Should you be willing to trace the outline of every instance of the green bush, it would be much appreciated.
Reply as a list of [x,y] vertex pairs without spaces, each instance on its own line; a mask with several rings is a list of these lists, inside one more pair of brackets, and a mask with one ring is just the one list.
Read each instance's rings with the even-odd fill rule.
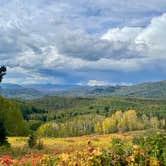
[[34,134],[32,134],[29,136],[28,143],[29,148],[34,148],[37,144],[37,136]]
[[37,148],[39,150],[40,150],[44,149],[44,145],[42,140],[39,138],[37,141],[36,149]]

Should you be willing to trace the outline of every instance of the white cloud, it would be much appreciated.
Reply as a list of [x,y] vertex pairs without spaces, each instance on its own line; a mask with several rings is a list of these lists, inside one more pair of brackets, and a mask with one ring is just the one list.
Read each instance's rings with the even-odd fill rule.
[[166,13],[162,15],[163,16],[153,18],[149,26],[148,26],[140,33],[139,34],[135,39],[136,44],[143,44],[147,46],[148,48],[149,54],[146,55],[155,57],[155,59],[166,58],[166,53],[165,55],[166,49],[166,17]]
[[[123,58],[118,61],[115,60],[117,59],[112,59],[112,66],[110,62],[110,65],[115,69],[125,69],[126,67],[126,70],[131,69],[133,70],[138,69],[138,70],[146,68],[150,68],[158,63],[160,63],[163,69],[163,64],[166,60],[166,31],[165,33],[166,25],[166,14],[163,14],[162,16],[156,17],[153,18],[148,26],[144,28],[134,27],[128,27],[111,29],[106,32],[101,38],[105,40],[124,43],[129,43],[125,46],[127,46],[129,50],[131,50],[133,54],[133,58]],[[162,62],[163,59],[163,63]]]
[[108,30],[101,38],[102,39],[103,39],[114,42],[129,42],[127,43],[133,42],[133,41],[142,30],[144,28],[136,27],[126,27],[122,28],[116,28]]
[[109,85],[109,83],[104,81],[96,80],[89,80],[87,84],[89,86],[100,86]]

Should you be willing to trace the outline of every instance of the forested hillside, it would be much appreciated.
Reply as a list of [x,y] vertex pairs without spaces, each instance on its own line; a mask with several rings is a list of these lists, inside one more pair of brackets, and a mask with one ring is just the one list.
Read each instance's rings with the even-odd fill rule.
[[19,136],[23,135],[27,135],[28,133],[28,127],[27,127],[22,115],[22,114],[18,107],[16,107],[16,105],[12,102],[7,99],[6,99],[2,97],[0,97],[0,116],[1,122],[2,120],[7,131],[7,134],[10,135],[21,135]]
[[[154,100],[148,99],[126,98],[90,98],[70,97],[45,97],[45,98],[28,101],[27,102],[28,105],[31,105],[31,107],[35,108],[42,111],[31,112],[27,106],[22,104],[22,108],[24,105],[25,107],[21,109],[24,110],[24,114],[28,114],[26,116],[30,119],[35,119],[42,120],[44,116],[45,121],[46,120],[53,120],[62,121],[66,119],[69,119],[78,115],[93,114],[108,116],[116,111],[126,111],[130,109],[133,109],[137,111],[138,115],[140,115],[144,113],[150,116],[154,115],[160,118],[166,118],[166,101],[165,99],[161,100]],[[18,104],[21,102],[17,102]]]
[[[123,132],[131,130],[137,130],[149,128],[165,128],[166,110],[166,99],[159,100],[130,98],[91,98],[69,97],[44,97],[44,98],[32,100],[23,101],[23,100],[14,99],[10,101],[20,109],[25,121],[27,125],[31,131],[37,131],[39,135],[46,136],[64,137],[67,136],[77,136],[90,134],[95,133],[102,134],[106,133],[119,132]],[[133,119],[135,117],[134,125],[128,128],[128,122],[126,122],[125,118],[129,119]],[[119,113],[121,121],[117,121],[111,117],[116,117]],[[129,110],[133,110],[132,114],[128,113]],[[14,112],[17,113],[17,111]]]

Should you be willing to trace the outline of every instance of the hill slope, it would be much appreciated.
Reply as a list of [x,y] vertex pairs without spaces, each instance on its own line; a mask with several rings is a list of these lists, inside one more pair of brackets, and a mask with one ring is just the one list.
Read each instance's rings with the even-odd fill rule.
[[4,98],[0,96],[0,119],[4,124],[8,135],[15,135],[13,136],[20,135],[27,135],[28,133],[28,129],[25,123],[21,112],[17,106],[11,100],[7,99]]
[[8,98],[15,98],[30,99],[39,98],[44,96],[45,95],[41,92],[35,89],[30,88],[26,88],[16,84],[2,84],[0,88],[0,95],[1,95]]
[[130,97],[149,98],[166,98],[166,81],[161,81],[159,82],[152,82],[139,84],[131,86],[102,86],[86,87],[74,89],[63,91],[56,92],[55,95],[64,96],[86,96],[93,97],[98,96],[96,97],[111,96],[121,96]]

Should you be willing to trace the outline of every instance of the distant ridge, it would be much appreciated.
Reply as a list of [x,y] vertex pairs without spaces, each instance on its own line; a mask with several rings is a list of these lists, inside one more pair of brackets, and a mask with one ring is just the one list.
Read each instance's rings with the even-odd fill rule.
[[142,83],[134,85],[126,86],[121,85],[109,86],[87,86],[69,85],[65,85],[45,84],[29,84],[25,85],[9,84],[3,84],[1,85],[0,94],[3,96],[11,98],[16,98],[31,99],[40,98],[47,95],[48,96],[68,96],[89,97],[109,97],[116,96],[127,97],[148,98],[166,98],[166,80],[162,81],[156,82],[150,82]]
[[113,96],[131,97],[146,98],[166,98],[166,80],[162,81],[156,82],[148,82],[134,85],[128,86],[119,86],[121,85],[113,86],[100,86],[86,87],[73,89],[65,91],[61,91],[54,94],[56,95],[65,96],[88,96],[92,97]]
[[40,98],[44,96],[45,95],[41,92],[35,89],[30,88],[26,88],[20,85],[16,84],[1,84],[0,91],[0,95],[8,98],[16,98],[27,99],[31,99]]

